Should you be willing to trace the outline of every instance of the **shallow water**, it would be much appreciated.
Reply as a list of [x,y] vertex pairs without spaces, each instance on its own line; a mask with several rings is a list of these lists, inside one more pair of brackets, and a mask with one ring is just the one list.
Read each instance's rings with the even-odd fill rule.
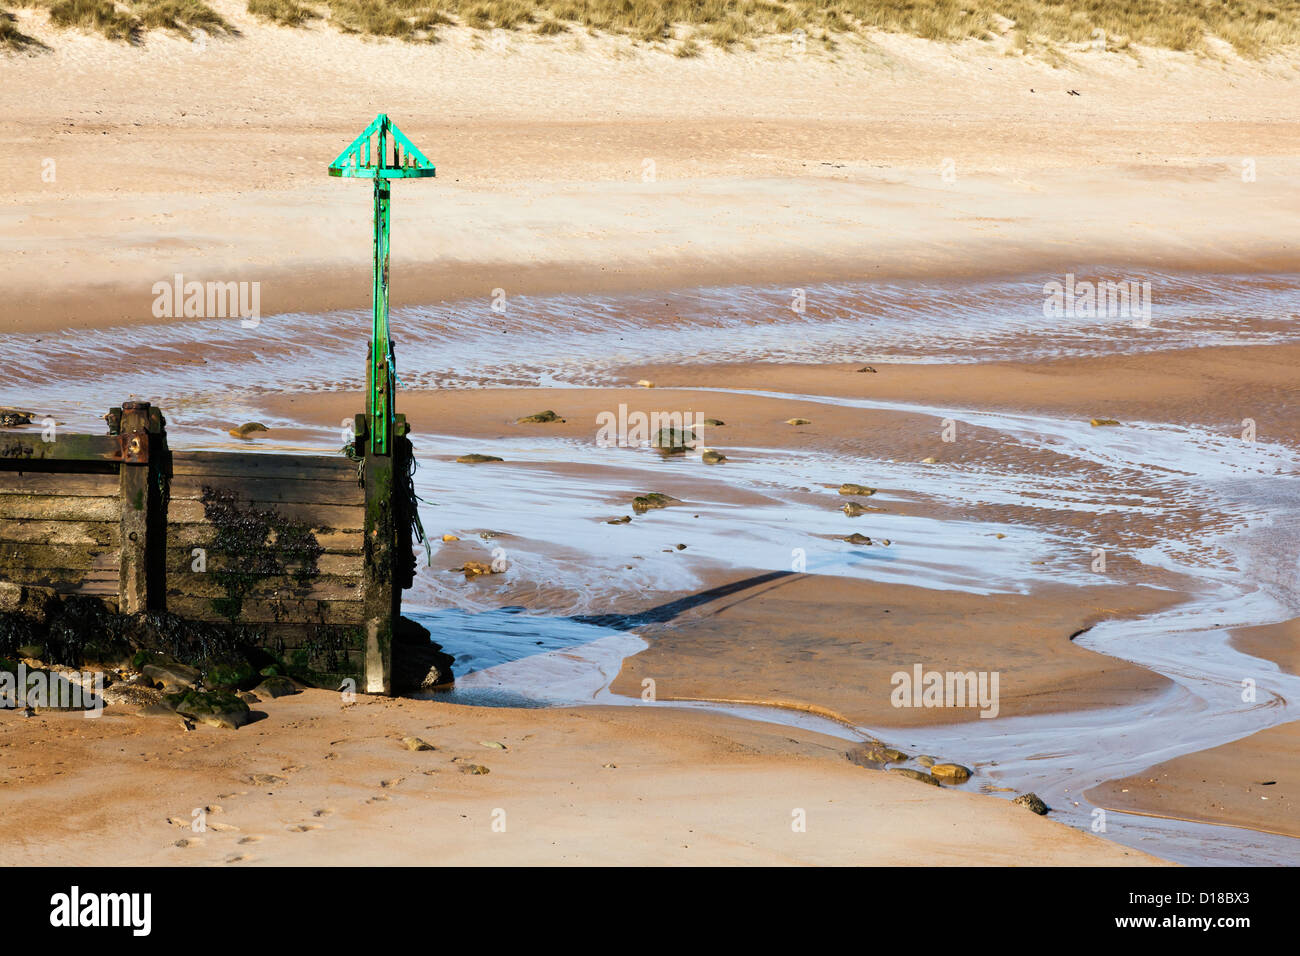
[[[457,659],[455,701],[497,705],[652,705],[608,691],[624,659],[644,648],[636,614],[614,617],[630,596],[693,592],[718,568],[841,575],[982,594],[1028,591],[1039,585],[1108,583],[1089,571],[1087,553],[1105,542],[1079,516],[1161,518],[1128,545],[1160,587],[1192,581],[1193,601],[1137,621],[1106,621],[1078,639],[1084,646],[1152,668],[1176,683],[1158,698],[1081,714],[992,720],[880,734],[894,744],[970,764],[981,783],[1037,790],[1066,822],[1087,829],[1093,818],[1081,791],[1172,757],[1230,741],[1296,717],[1300,680],[1228,646],[1226,628],[1285,620],[1298,605],[1294,552],[1300,464],[1294,449],[1161,422],[1129,422],[1114,431],[1047,416],[749,391],[754,394],[968,423],[1026,454],[940,466],[871,457],[728,447],[728,465],[708,469],[690,458],[663,461],[650,449],[598,448],[594,442],[531,438],[476,442],[476,449],[509,459],[510,468],[476,470],[473,484],[453,464],[425,459],[416,477],[427,529],[509,531],[483,540],[485,554],[502,547],[511,570],[472,587],[439,565],[422,571],[405,604]],[[1130,320],[1043,316],[1043,277],[957,286],[929,283],[810,286],[805,314],[791,312],[789,288],[708,289],[643,295],[514,297],[503,316],[482,301],[394,311],[403,388],[608,384],[629,363],[900,361],[954,363],[1300,340],[1300,276],[1154,276],[1151,328],[1135,328]],[[52,415],[72,428],[96,429],[104,408],[134,394],[165,408],[173,447],[220,447],[230,422],[256,416],[274,428],[309,427],[326,436],[329,423],[268,419],[260,402],[269,394],[360,388],[368,315],[351,312],[267,317],[255,330],[226,319],[123,330],[0,337],[6,380],[0,402]],[[1181,862],[1300,863],[1300,842],[1245,831],[1111,813],[1106,836]],[[660,702],[807,727],[855,740],[873,733],[805,714],[737,704]],[[683,502],[621,526],[604,523],[667,478],[689,482]],[[887,511],[847,520],[834,486],[866,477],[883,491],[870,500]],[[833,539],[852,530],[890,545],[852,546]],[[993,506],[1005,521],[964,518],[972,506]],[[1239,701],[1243,676],[1258,680],[1258,702]],[[1050,453],[1049,471],[1017,463]],[[1213,527],[1197,508],[1214,502]],[[484,502],[510,502],[504,514]]]

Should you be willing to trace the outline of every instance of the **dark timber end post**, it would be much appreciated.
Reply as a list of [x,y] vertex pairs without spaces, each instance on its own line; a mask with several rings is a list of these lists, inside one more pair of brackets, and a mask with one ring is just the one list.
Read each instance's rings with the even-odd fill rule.
[[123,404],[119,420],[116,409],[109,413],[110,427],[116,423],[120,454],[120,476],[121,548],[119,590],[119,611],[125,614],[139,613],[150,608],[150,560],[152,513],[156,509],[155,482],[151,480],[154,470],[150,462],[152,433],[159,431],[159,416],[153,415],[148,402],[129,402]]

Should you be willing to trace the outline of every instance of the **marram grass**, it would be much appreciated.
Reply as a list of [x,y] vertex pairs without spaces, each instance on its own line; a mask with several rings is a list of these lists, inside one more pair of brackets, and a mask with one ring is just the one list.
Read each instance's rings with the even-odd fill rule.
[[[1134,44],[1179,51],[1205,51],[1218,41],[1251,58],[1300,43],[1300,0],[317,0],[247,0],[249,13],[258,19],[293,28],[322,18],[343,32],[420,41],[435,41],[438,28],[450,26],[548,35],[587,32],[624,36],[687,57],[698,55],[701,42],[723,49],[750,48],[763,38],[803,35],[833,49],[836,37],[880,31],[943,41],[1008,39],[1017,50],[1089,45],[1119,51]],[[158,28],[188,35],[200,29],[210,33],[232,33],[226,21],[202,0],[9,0],[9,6],[45,7],[54,26],[84,30],[129,43]],[[0,13],[0,49],[21,49],[25,42],[11,15]]]

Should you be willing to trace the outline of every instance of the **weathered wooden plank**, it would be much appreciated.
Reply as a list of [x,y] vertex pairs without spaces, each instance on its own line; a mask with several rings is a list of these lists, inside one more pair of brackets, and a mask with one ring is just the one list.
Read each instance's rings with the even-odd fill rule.
[[[332,530],[360,532],[364,524],[364,508],[360,506],[322,505],[300,503],[254,502],[249,506],[262,510],[273,510],[283,518],[303,522],[313,529],[324,528]],[[187,523],[201,523],[206,521],[204,506],[201,502],[194,500],[170,501],[168,512],[168,522]],[[0,509],[4,505],[0,499]]]
[[355,483],[311,478],[248,478],[238,479],[205,475],[178,475],[171,479],[169,491],[172,501],[202,498],[206,487],[235,494],[238,501],[251,501],[275,503],[309,503],[360,506],[364,504],[364,489]]
[[[282,577],[268,578],[257,583],[245,600],[272,601],[277,597],[308,601],[360,601],[363,597],[361,579],[355,576],[320,576],[311,582],[308,589],[300,592],[292,578]],[[227,592],[212,573],[186,572],[170,572],[167,579],[169,595],[213,599],[226,597]]]
[[0,519],[23,519],[81,521],[115,521],[120,519],[119,498],[70,497],[57,495],[44,495],[22,496],[5,495],[0,497]]
[[0,579],[16,584],[31,585],[52,588],[64,594],[114,595],[118,594],[119,574],[117,568],[92,570],[37,568],[7,568],[0,572]]
[[[327,624],[361,624],[363,617],[363,604],[359,601],[321,601],[293,599],[271,600],[250,598],[245,601],[238,621],[242,623]],[[171,612],[187,618],[210,621],[224,620],[213,607],[212,599],[185,595],[181,593],[173,594],[169,588],[167,596],[167,609]]]
[[[167,545],[169,549],[185,549],[189,551],[196,547],[211,547],[216,533],[215,528],[209,523],[174,523],[169,521],[167,532]],[[346,531],[314,531],[318,544],[328,553],[361,555],[363,548],[363,536],[360,530]]]
[[63,545],[92,545],[117,547],[120,535],[120,521],[71,521],[15,519],[0,521],[0,542],[28,543],[32,542]]
[[19,543],[5,542],[0,544],[0,578],[11,568],[78,570],[98,569],[115,570],[119,567],[120,549],[93,545],[66,545],[35,543]]
[[40,433],[7,434],[0,437],[0,467],[16,467],[28,461],[82,461],[100,463],[117,458],[120,453],[119,440],[113,436],[94,436],[56,433],[56,440],[49,442],[44,441]]
[[363,628],[358,625],[323,625],[314,622],[306,625],[280,622],[260,622],[257,628],[268,638],[282,638],[288,647],[299,646],[316,634],[343,638],[348,645],[340,649],[345,652],[350,651],[359,654],[364,648]]
[[[361,554],[345,554],[323,553],[317,560],[317,568],[321,576],[331,575],[360,576],[363,572],[363,560]],[[193,567],[196,559],[191,548],[168,547],[166,553],[165,567],[169,573],[194,574]],[[233,557],[205,548],[204,563],[207,573],[241,567],[245,560],[240,557]],[[285,566],[291,573],[299,567],[299,563],[286,563]]]
[[54,495],[80,497],[100,497],[117,496],[119,488],[119,479],[116,473],[66,473],[0,470],[0,495]]
[[172,452],[172,476],[201,475],[211,477],[291,479],[307,479],[357,483],[357,464],[341,455],[329,457],[320,456],[219,452]]

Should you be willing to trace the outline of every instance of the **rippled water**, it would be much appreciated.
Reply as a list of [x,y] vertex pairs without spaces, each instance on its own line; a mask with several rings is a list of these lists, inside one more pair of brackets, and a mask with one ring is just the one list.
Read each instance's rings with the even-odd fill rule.
[[[898,361],[952,363],[1132,352],[1214,345],[1294,342],[1300,335],[1300,276],[1187,276],[1154,274],[1138,277],[1152,282],[1151,327],[1137,328],[1129,317],[1045,316],[1043,286],[1057,276],[958,285],[916,282],[833,284],[807,287],[805,312],[794,313],[790,288],[737,287],[608,296],[512,296],[504,313],[493,312],[488,298],[395,310],[391,318],[403,388],[605,384],[623,365],[653,363]],[[244,328],[238,319],[194,321],[106,330],[30,335],[0,334],[0,355],[7,372],[6,398],[84,425],[103,412],[99,406],[135,395],[177,411],[248,408],[257,395],[273,392],[363,388],[368,311],[283,315],[265,317],[256,328]]]

